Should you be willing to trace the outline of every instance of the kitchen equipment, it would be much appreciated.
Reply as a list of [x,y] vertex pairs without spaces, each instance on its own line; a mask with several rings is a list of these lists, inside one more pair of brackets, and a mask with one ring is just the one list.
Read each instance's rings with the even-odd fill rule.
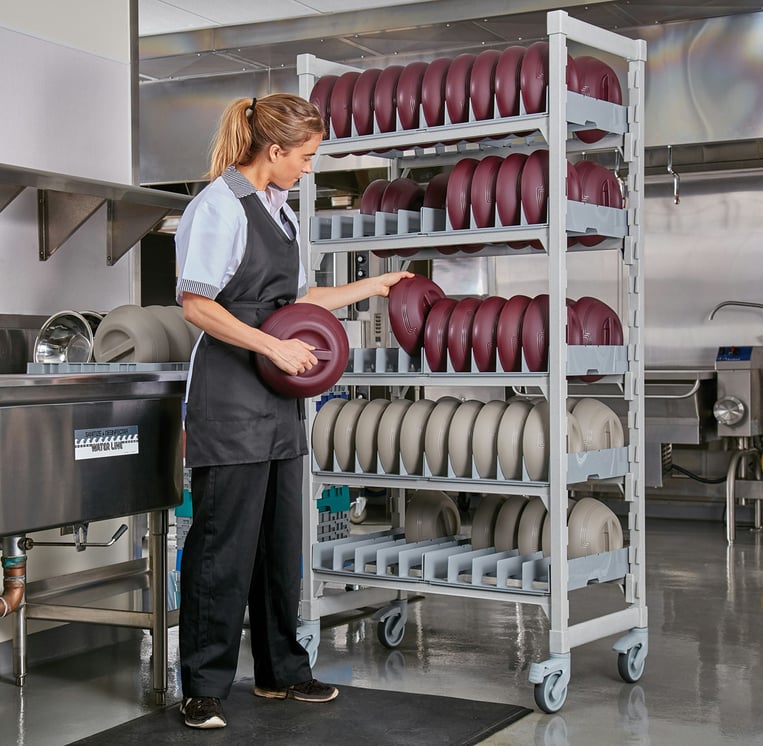
[[755,346],[726,346],[718,348],[714,367],[717,373],[717,398],[713,406],[713,414],[717,422],[717,431],[719,436],[753,436],[761,434],[761,407],[763,403],[763,347]]
[[93,336],[92,329],[86,318],[77,312],[68,310],[56,313],[47,319],[41,328],[34,343],[34,363],[77,363],[90,361],[93,353]]

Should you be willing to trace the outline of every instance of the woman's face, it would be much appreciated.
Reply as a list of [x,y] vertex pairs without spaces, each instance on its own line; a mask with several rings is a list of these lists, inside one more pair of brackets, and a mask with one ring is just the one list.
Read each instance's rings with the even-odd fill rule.
[[303,144],[290,150],[286,151],[275,145],[271,146],[272,162],[272,171],[270,181],[280,188],[288,189],[295,185],[303,175],[312,172],[312,160],[322,139],[322,134],[318,133],[313,136]]

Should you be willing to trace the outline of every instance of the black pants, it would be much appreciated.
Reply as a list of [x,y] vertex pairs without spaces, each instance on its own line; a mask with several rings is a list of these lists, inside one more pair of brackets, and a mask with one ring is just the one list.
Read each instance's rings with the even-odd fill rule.
[[236,672],[245,608],[248,601],[255,682],[265,688],[280,688],[312,678],[308,655],[296,639],[300,581],[302,506],[302,457],[293,459],[251,464],[197,468],[192,470],[193,522],[184,547],[181,566],[180,649],[183,696],[227,697]]

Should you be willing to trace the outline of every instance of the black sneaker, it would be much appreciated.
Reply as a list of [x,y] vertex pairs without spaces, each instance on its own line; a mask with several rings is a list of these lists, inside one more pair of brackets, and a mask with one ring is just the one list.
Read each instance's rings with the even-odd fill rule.
[[180,707],[180,712],[185,718],[185,725],[194,728],[208,729],[225,727],[227,724],[223,711],[220,699],[215,697],[189,697],[182,700]]
[[261,697],[279,699],[293,699],[297,701],[320,703],[328,702],[334,699],[338,696],[339,692],[338,688],[332,685],[326,684],[315,679],[312,679],[305,682],[287,687],[282,689],[267,689],[255,686],[254,690],[254,694]]

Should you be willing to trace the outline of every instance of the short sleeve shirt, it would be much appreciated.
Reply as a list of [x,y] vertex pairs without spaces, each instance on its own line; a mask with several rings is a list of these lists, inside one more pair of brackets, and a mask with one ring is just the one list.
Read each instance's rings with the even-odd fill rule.
[[[247,234],[247,219],[239,198],[251,194],[256,194],[287,235],[299,239],[297,217],[287,203],[288,192],[271,185],[264,191],[259,191],[239,172],[232,165],[229,169],[233,178],[230,186],[222,177],[218,177],[201,191],[187,206],[180,221],[175,238],[178,276],[176,290],[177,302],[182,302],[183,291],[214,299],[235,274],[244,256]],[[297,296],[304,295],[307,289],[306,272],[300,260]]]

